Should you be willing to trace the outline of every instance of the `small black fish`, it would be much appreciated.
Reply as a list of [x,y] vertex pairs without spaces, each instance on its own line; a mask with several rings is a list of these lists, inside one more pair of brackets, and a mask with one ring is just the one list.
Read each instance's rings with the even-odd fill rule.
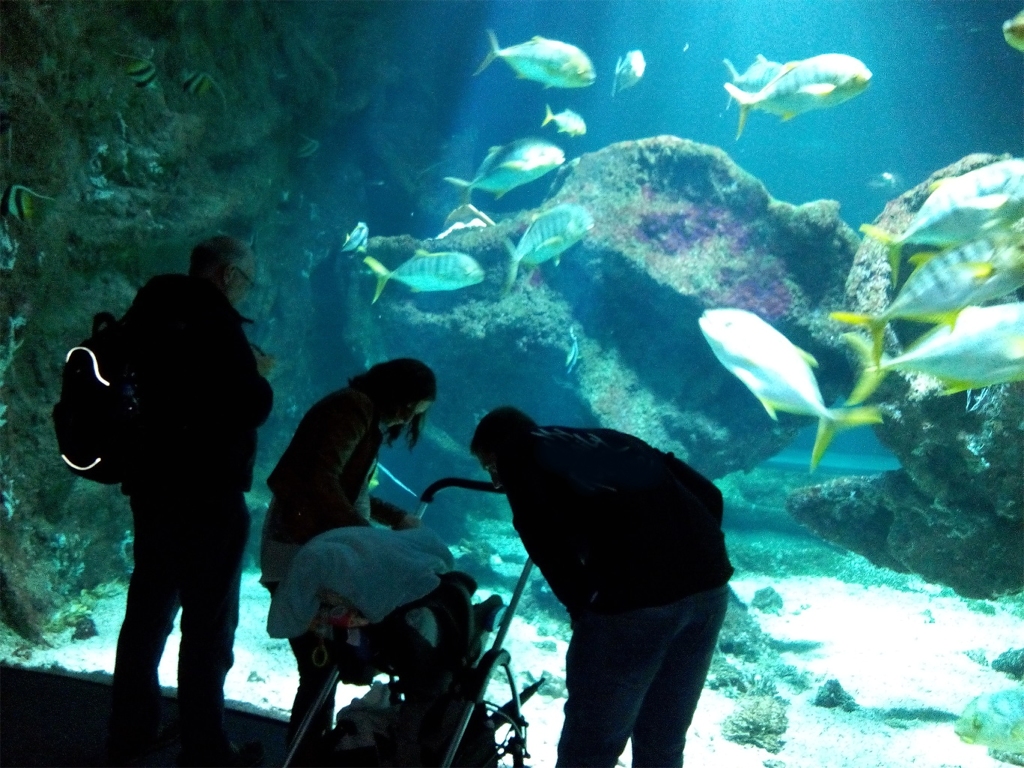
[[126,74],[132,79],[136,87],[141,89],[154,88],[156,87],[157,70],[153,62],[147,59],[134,58],[126,65],[125,70]]
[[32,218],[33,212],[33,207],[31,196],[49,200],[54,199],[38,193],[22,185],[12,184],[6,187],[0,200],[0,217],[12,216],[22,221],[26,221]]
[[4,108],[0,108],[0,135],[3,135],[9,132],[11,128],[11,117],[9,112]]

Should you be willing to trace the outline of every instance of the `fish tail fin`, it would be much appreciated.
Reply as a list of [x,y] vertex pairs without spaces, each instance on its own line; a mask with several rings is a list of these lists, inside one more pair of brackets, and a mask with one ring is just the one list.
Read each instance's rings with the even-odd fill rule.
[[377,277],[377,283],[374,296],[371,303],[375,303],[379,298],[386,284],[393,273],[377,260],[372,257],[367,256],[363,261]]
[[832,312],[829,316],[836,321],[848,324],[864,326],[870,332],[872,340],[872,348],[871,363],[877,365],[881,358],[884,340],[884,332],[886,321],[870,315],[846,312]]
[[452,184],[460,189],[460,205],[466,205],[470,204],[471,200],[472,182],[454,177],[444,177],[444,180]]
[[876,406],[862,406],[850,408],[841,408],[829,410],[828,415],[820,418],[815,442],[812,451],[810,470],[812,473],[816,468],[835,435],[840,431],[863,425],[882,423],[881,413]]
[[545,104],[546,113],[545,118],[543,122],[541,127],[546,125],[553,120],[554,116],[549,105]]
[[732,83],[725,83],[724,87],[727,91],[736,101],[742,105],[750,106],[758,102],[757,93],[749,93],[744,91],[737,87]]
[[488,29],[487,32],[491,48],[481,64],[473,74],[474,76],[478,75],[486,69],[494,60],[500,56],[500,46],[494,32]]
[[756,95],[747,93],[738,88],[731,83],[725,83],[724,86],[730,96],[738,102],[740,106],[740,110],[738,128],[736,138],[737,140],[741,137],[751,105],[757,102]]
[[505,247],[509,254],[510,260],[505,282],[502,289],[502,296],[507,295],[510,291],[518,275],[519,260],[515,257],[515,246],[507,237],[504,241]]
[[901,259],[901,251],[902,243],[897,241],[897,236],[871,224],[862,224],[859,229],[862,233],[883,244],[888,250],[888,259],[891,270],[892,283],[895,287],[897,283]]
[[729,59],[723,59],[723,63],[728,70],[731,78],[734,82],[740,78],[740,73],[738,73],[734,66]]
[[867,399],[878,387],[882,382],[887,372],[882,366],[880,358],[876,358],[876,350],[874,344],[869,342],[863,335],[856,333],[847,333],[842,336],[857,357],[861,370],[858,380],[846,402],[848,406],[857,405]]

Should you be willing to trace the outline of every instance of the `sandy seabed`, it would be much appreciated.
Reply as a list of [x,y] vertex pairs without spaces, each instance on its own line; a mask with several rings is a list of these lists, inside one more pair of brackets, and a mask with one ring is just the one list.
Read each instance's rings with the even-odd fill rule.
[[[710,768],[907,768],[994,768],[1007,765],[989,757],[984,747],[963,744],[943,718],[885,723],[885,713],[894,709],[959,714],[973,696],[1010,686],[1010,680],[966,655],[992,660],[1007,649],[1024,645],[1024,622],[997,604],[991,613],[971,610],[965,600],[939,595],[940,590],[924,583],[911,591],[856,585],[830,578],[804,577],[778,579],[735,577],[730,584],[747,604],[758,589],[771,585],[783,598],[784,607],[779,614],[751,612],[767,635],[795,651],[782,651],[783,660],[811,677],[812,687],[799,693],[781,687],[779,693],[790,702],[784,748],[777,754],[727,741],[721,734],[722,721],[735,710],[736,701],[706,688],[688,735],[685,764]],[[243,576],[241,619],[235,644],[235,663],[226,682],[226,696],[234,705],[285,719],[298,679],[286,641],[269,639],[264,628],[269,599],[252,571]],[[71,641],[71,629],[48,638],[54,647],[24,653],[24,644],[6,629],[0,629],[0,658],[25,667],[55,667],[77,674],[104,675],[113,669],[116,639],[126,599],[123,589],[99,601],[92,614],[99,635],[83,641]],[[523,684],[544,674],[563,680],[566,642],[538,634],[534,627],[516,616],[506,644]],[[524,705],[532,766],[553,766],[564,700],[538,694]],[[816,707],[812,704],[818,686],[829,678],[836,678],[861,706],[854,712]],[[160,668],[161,683],[175,686],[178,631],[174,629]],[[337,698],[340,707],[367,689],[342,685]],[[492,682],[491,699],[500,704],[508,699],[508,689]],[[629,765],[629,748],[620,763]]]

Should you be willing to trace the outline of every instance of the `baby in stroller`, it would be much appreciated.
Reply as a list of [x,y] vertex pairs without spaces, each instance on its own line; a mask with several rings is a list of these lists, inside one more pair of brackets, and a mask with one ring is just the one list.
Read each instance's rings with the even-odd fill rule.
[[[475,581],[466,574],[452,570],[453,558],[444,543],[426,527],[400,531],[363,527],[334,529],[315,538],[298,550],[289,573],[274,593],[267,628],[273,637],[294,637],[312,627],[323,640],[322,662],[335,666],[320,697],[326,701],[338,680],[354,685],[372,685],[369,692],[340,711],[335,726],[322,735],[300,725],[288,754],[307,765],[452,765],[495,766],[506,753],[520,766],[525,755],[525,724],[518,706],[536,690],[536,685],[519,694],[513,682],[507,653],[497,647],[483,653],[485,634],[492,629],[504,602],[496,595],[474,605]],[[500,708],[482,699],[493,669],[505,667],[512,699]],[[389,683],[373,682],[381,673],[389,676]],[[321,702],[310,709],[310,722]]]

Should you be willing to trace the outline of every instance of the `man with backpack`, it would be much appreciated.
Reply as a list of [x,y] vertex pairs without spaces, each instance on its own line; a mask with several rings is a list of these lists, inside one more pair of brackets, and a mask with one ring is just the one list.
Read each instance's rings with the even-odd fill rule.
[[128,342],[138,404],[121,489],[130,497],[135,529],[133,570],[116,655],[108,748],[110,764],[121,765],[138,760],[159,741],[161,695],[156,671],[179,606],[182,610],[178,673],[181,751],[179,765],[255,765],[262,760],[262,746],[256,741],[238,748],[230,743],[223,726],[223,682],[233,662],[233,641],[238,621],[240,576],[250,519],[243,493],[251,487],[257,429],[271,411],[272,391],[263,374],[271,359],[253,351],[242,329],[247,320],[235,310],[253,284],[256,260],[248,245],[231,237],[214,237],[197,245],[191,255],[189,275],[157,275],[142,288],[121,323]]
[[686,734],[702,690],[726,610],[731,573],[721,528],[723,505],[719,489],[685,463],[629,435],[612,430],[538,426],[527,414],[506,406],[489,412],[477,425],[470,450],[506,494],[513,513],[513,522],[526,550],[572,618],[573,632],[567,655],[565,720],[558,747],[558,767],[613,766],[631,737],[634,766],[681,766]]

